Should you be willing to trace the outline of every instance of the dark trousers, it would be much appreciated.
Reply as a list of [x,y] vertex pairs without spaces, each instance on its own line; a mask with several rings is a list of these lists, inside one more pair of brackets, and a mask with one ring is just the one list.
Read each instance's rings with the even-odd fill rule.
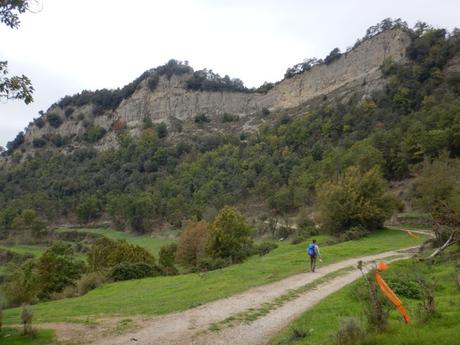
[[315,272],[316,264],[317,257],[314,255],[310,255],[309,253],[310,259],[310,267],[312,272]]

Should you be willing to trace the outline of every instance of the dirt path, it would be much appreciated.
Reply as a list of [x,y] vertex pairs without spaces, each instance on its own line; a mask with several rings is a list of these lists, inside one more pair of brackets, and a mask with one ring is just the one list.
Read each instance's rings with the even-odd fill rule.
[[146,345],[205,345],[234,344],[242,345],[261,344],[266,344],[269,339],[303,312],[318,302],[323,298],[336,291],[360,277],[360,272],[356,269],[325,282],[313,289],[305,292],[298,297],[273,310],[249,324],[238,323],[218,331],[210,331],[209,328],[212,324],[220,322],[231,316],[249,309],[259,307],[263,304],[284,295],[291,290],[300,288],[332,272],[355,265],[360,260],[367,262],[401,255],[401,251],[392,251],[384,253],[346,260],[319,268],[316,273],[302,273],[274,283],[250,289],[240,294],[212,302],[202,306],[182,312],[156,317],[143,321],[140,329],[135,331],[116,336],[108,336],[91,343],[99,345],[125,345],[129,344]]

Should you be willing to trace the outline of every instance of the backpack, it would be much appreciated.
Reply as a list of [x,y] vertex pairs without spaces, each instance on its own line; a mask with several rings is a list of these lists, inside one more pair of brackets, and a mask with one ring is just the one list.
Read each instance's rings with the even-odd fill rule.
[[312,243],[308,245],[307,251],[309,255],[316,256],[315,248],[315,244]]

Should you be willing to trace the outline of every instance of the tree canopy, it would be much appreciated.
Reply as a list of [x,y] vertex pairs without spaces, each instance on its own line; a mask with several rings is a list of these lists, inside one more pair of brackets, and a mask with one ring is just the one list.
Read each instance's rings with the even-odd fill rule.
[[[29,78],[23,75],[19,76],[9,76],[8,67],[8,62],[0,59],[0,99],[14,99],[23,100],[27,105],[33,101],[33,95],[34,89]],[[30,5],[30,0],[5,0],[0,2],[0,22],[12,28],[18,28],[20,24],[19,14],[21,14],[27,11]]]

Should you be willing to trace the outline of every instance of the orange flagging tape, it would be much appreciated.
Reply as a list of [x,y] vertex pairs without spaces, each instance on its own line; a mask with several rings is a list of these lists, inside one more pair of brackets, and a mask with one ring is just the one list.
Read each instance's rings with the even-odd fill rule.
[[402,304],[402,303],[393,291],[382,278],[379,272],[387,269],[388,267],[389,266],[382,261],[380,261],[377,266],[376,279],[377,282],[382,292],[396,307],[400,312],[402,315],[406,323],[410,323],[410,317],[407,313]]

